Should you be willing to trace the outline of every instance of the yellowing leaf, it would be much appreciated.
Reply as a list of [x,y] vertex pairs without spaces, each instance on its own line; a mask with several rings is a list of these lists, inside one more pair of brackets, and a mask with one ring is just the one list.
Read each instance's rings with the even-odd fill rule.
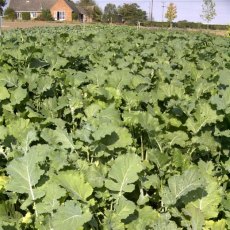
[[4,188],[7,183],[9,179],[7,176],[0,176],[0,191],[3,187]]
[[4,100],[10,97],[10,95],[6,87],[2,86],[0,86],[0,100]]

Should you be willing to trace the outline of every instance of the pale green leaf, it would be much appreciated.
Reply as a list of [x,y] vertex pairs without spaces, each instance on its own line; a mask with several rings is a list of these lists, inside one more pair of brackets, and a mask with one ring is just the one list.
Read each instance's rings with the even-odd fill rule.
[[22,100],[24,100],[26,98],[27,94],[27,90],[20,87],[17,88],[13,91],[11,91],[11,98],[10,96],[11,104],[13,105],[20,104]]
[[177,146],[185,147],[187,143],[187,142],[189,139],[188,134],[187,136],[186,132],[180,131],[177,131],[173,132],[168,132],[163,136],[164,138],[169,140],[169,143],[170,147],[174,145],[179,145]]
[[8,126],[7,127],[10,135],[14,136],[18,141],[23,142],[24,142],[28,135],[29,131],[33,130],[33,128],[32,124],[31,124],[29,119],[26,119],[20,118],[18,119],[12,120]]
[[43,175],[44,171],[40,169],[40,168],[37,163],[40,159],[38,158],[32,154],[27,153],[27,154],[20,158],[15,159],[9,163],[8,167],[7,168],[7,172],[10,176],[10,180],[6,187],[8,191],[9,190],[15,192],[28,194],[31,200],[35,200],[41,196],[41,192],[35,192],[34,188],[38,182],[41,176]]
[[62,188],[56,184],[56,183],[49,180],[45,185],[40,188],[45,193],[45,197],[39,202],[36,205],[36,207],[38,214],[47,213],[52,213],[53,211],[54,210],[58,208],[60,203],[58,200],[59,199],[64,196],[66,195],[66,193],[65,189]]
[[75,147],[72,138],[66,131],[59,128],[55,129],[57,130],[49,129],[46,128],[42,130],[41,137],[50,144],[53,145],[60,145],[64,148],[68,149],[69,148],[73,150]]
[[109,173],[109,177],[112,178],[105,181],[105,186],[110,190],[119,192],[119,196],[120,196],[125,192],[132,192],[135,186],[132,184],[138,180],[138,173],[142,171],[143,169],[142,162],[141,164],[141,159],[136,155],[130,154],[126,154],[128,155],[123,155],[118,157],[114,162]]
[[7,128],[3,126],[0,126],[0,140],[4,140],[7,135]]
[[101,142],[107,146],[109,150],[113,150],[117,148],[124,148],[132,144],[133,140],[131,135],[128,130],[129,129],[119,127],[115,129],[110,136],[106,136]]
[[93,187],[102,188],[104,184],[105,178],[107,171],[107,167],[103,165],[99,164],[101,165],[96,166],[96,165],[91,166],[86,172],[86,176],[88,181],[91,185]]
[[63,171],[58,174],[57,177],[58,184],[65,188],[70,194],[71,197],[78,200],[85,201],[86,201],[88,197],[92,194],[93,190],[93,189],[89,183],[87,182],[85,182],[85,180],[82,174],[79,173],[74,171]]
[[225,219],[223,219],[216,221],[216,222],[212,220],[206,221],[203,230],[225,230],[227,229],[226,226],[227,228],[226,224],[227,224]]
[[203,226],[205,221],[203,213],[198,209],[196,207],[192,206],[190,207],[186,207],[188,208],[183,210],[186,215],[190,216],[191,219],[190,220],[192,229],[195,230],[202,230],[202,226]]
[[206,220],[207,219],[215,218],[218,216],[219,212],[219,208],[218,208],[221,202],[222,198],[221,191],[217,182],[213,181],[209,181],[209,182],[206,188],[207,194],[206,196],[204,193],[204,197],[188,204],[186,208],[191,208],[191,206],[192,206],[200,210],[203,214]]
[[84,224],[91,220],[92,216],[92,215],[87,208],[83,213],[82,209],[73,201],[66,201],[64,205],[59,207],[59,208],[52,218],[53,229],[58,230],[64,230],[62,229],[69,230],[75,230],[79,229],[84,226]]
[[203,181],[198,171],[199,170],[191,169],[190,170],[186,170],[182,175],[177,175],[173,176],[168,179],[168,187],[164,187],[162,195],[162,200],[165,205],[171,205],[176,203],[176,201],[189,192],[201,187],[203,187]]
[[123,197],[120,197],[118,205],[115,206],[115,215],[119,217],[121,219],[125,219],[131,214],[135,211],[136,207],[136,205],[132,202],[128,200],[122,196]]
[[4,100],[11,97],[10,96],[10,95],[6,87],[2,86],[0,86],[0,100]]

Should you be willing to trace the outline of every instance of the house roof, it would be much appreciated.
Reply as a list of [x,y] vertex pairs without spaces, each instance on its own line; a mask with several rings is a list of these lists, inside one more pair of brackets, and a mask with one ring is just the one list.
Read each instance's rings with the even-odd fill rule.
[[[16,11],[40,11],[44,9],[49,9],[58,1],[56,0],[10,0],[9,7],[10,8],[14,9]],[[69,7],[74,11],[77,11],[76,4],[75,6],[74,2],[68,0],[64,0]]]
[[78,12],[78,10],[75,3],[71,1],[67,0],[65,0],[66,4],[75,12]]

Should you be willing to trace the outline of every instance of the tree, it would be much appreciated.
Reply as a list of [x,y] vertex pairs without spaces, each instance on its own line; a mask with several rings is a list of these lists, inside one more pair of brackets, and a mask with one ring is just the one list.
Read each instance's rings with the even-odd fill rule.
[[170,28],[172,28],[172,24],[173,20],[177,17],[177,9],[175,4],[174,3],[170,3],[167,9],[167,11],[165,15],[165,17],[168,21],[170,24]]
[[8,7],[5,11],[4,14],[5,18],[9,20],[14,21],[16,19],[16,15],[15,11],[11,8]]
[[0,0],[0,14],[1,16],[3,12],[3,8],[6,4],[6,0]]
[[93,18],[94,21],[100,21],[102,16],[102,12],[100,8],[96,3],[94,0],[81,0],[76,4],[81,7],[87,12],[89,16]]
[[103,17],[105,21],[116,22],[117,20],[118,11],[116,5],[114,4],[109,3],[105,6],[104,11],[104,17]]
[[202,14],[201,16],[204,20],[205,21],[207,22],[207,27],[208,29],[208,25],[211,20],[214,19],[215,15],[216,17],[215,2],[214,0],[213,0],[203,0],[202,9]]
[[145,21],[147,18],[146,12],[142,10],[141,10],[139,5],[135,3],[131,3],[133,4],[123,4],[123,6],[119,6],[118,9],[118,13],[121,14],[125,22],[129,23],[130,24],[135,24],[139,21]]
[[42,10],[41,14],[36,18],[36,20],[43,21],[54,21],[54,18],[53,18],[51,13],[50,10]]

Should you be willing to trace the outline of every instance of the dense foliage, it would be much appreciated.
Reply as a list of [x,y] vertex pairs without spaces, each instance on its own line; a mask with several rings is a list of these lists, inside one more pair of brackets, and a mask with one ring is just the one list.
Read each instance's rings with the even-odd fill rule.
[[6,0],[0,0],[0,14],[1,16],[3,12],[3,8],[6,4]]
[[[54,21],[54,18],[53,18],[51,13],[50,10],[42,10],[41,14],[36,18],[36,20],[43,21]],[[73,18],[75,19],[74,16]]]
[[143,11],[138,4],[134,3],[130,3],[132,4],[123,4],[123,5],[118,7],[118,12],[122,17],[122,18],[126,24],[135,24],[139,21],[141,22],[146,21],[147,17],[147,15],[146,11]]
[[[207,25],[205,24],[200,23],[196,22],[190,22],[185,20],[181,20],[183,21],[173,22],[173,27],[180,28],[186,28],[203,29],[207,29],[207,26]],[[166,28],[170,26],[170,23],[168,22],[147,21],[141,24],[144,26],[162,27]],[[208,28],[211,30],[226,30],[228,29],[228,25],[224,25],[213,24],[209,25],[208,24]]]
[[77,3],[77,5],[84,9],[85,13],[86,11],[87,13],[91,18],[92,16],[93,21],[97,21],[95,22],[101,21],[102,15],[102,11],[99,6],[98,6],[94,0],[79,0]]
[[230,42],[229,38],[214,37],[202,34],[188,34],[176,32],[135,30],[124,27],[70,27],[10,31],[0,38],[0,197],[0,229],[51,229],[57,230],[90,229],[152,229],[156,230],[171,229],[207,229],[215,230],[230,229],[230,157]]
[[8,20],[14,21],[17,17],[16,16],[16,12],[12,9],[8,7],[5,11],[4,14],[4,18]]
[[109,3],[105,6],[103,16],[103,21],[112,23],[113,22],[119,22],[118,17],[118,10],[115,4]]

